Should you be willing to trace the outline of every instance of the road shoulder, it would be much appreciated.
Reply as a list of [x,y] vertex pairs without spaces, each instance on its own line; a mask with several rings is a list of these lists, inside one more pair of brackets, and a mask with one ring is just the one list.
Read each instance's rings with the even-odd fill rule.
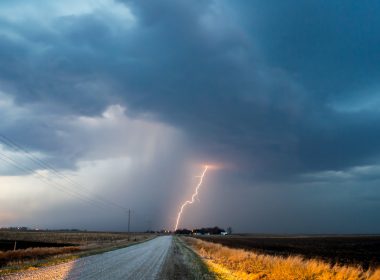
[[163,265],[163,268],[159,276],[159,279],[178,280],[196,279],[203,280],[211,280],[215,278],[201,259],[197,254],[182,241],[180,237],[174,236],[172,244],[168,255]]

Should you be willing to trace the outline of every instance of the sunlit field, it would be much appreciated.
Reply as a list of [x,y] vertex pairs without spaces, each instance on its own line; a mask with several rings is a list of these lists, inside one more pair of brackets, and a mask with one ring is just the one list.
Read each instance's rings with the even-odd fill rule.
[[221,244],[230,248],[237,249],[252,250],[257,253],[285,257],[297,255],[301,256],[306,259],[318,259],[333,264],[348,265],[355,266],[359,265],[365,269],[380,267],[380,236],[372,235],[278,235],[254,235],[246,234],[242,235],[234,234],[226,236],[197,236],[197,238],[207,241]]
[[247,279],[290,280],[306,279],[321,280],[376,280],[380,279],[380,269],[372,269],[366,270],[358,266],[354,266],[332,265],[319,260],[306,260],[301,257],[297,256],[282,257],[259,254],[241,249],[232,249],[221,245],[192,238],[185,238],[186,243],[192,247],[205,261],[211,271],[215,273],[219,279]]

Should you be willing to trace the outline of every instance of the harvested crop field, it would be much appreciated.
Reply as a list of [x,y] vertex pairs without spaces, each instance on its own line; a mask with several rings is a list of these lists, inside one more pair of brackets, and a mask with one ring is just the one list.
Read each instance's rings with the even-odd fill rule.
[[[42,231],[0,231],[1,248],[0,249],[0,275],[19,270],[26,269],[29,267],[39,267],[63,262],[85,256],[125,247],[135,243],[143,241],[153,237],[155,235],[138,233],[134,234],[98,232]],[[15,241],[16,243],[16,251],[15,248]]]
[[300,236],[272,237],[245,235],[232,235],[230,236],[208,236],[196,237],[203,240],[221,244],[231,248],[236,248],[249,250],[253,250],[258,253],[281,256],[299,255],[310,260],[316,258],[333,264],[337,263],[343,265],[359,265],[366,269],[380,266],[380,236]]
[[33,241],[17,240],[0,240],[0,251],[8,251],[18,249],[39,248],[46,248],[59,247],[74,246],[75,244],[66,243],[62,243],[42,242]]
[[136,236],[133,234],[122,233],[102,232],[91,232],[83,231],[85,232],[73,231],[0,231],[0,240],[9,241],[14,241],[14,240],[31,242],[58,243],[62,243],[79,244],[81,245],[93,243],[101,243],[114,242],[130,238],[134,238]]
[[320,280],[380,280],[380,269],[364,269],[359,266],[351,266],[331,265],[323,261],[312,259],[306,260],[298,256],[291,256],[287,257],[258,254],[254,252],[241,249],[233,249],[223,245],[192,238],[184,237],[185,242],[195,250],[204,260],[209,268],[217,277],[217,279],[232,280],[255,280],[259,279],[276,280],[303,280],[307,279]]

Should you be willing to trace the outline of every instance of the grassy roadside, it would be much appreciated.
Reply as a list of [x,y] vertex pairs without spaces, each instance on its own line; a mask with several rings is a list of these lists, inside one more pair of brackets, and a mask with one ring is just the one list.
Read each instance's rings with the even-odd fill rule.
[[88,248],[84,248],[80,250],[75,250],[74,252],[49,256],[42,258],[36,258],[25,260],[21,260],[12,263],[6,266],[0,268],[0,276],[3,276],[12,273],[20,272],[28,270],[34,270],[40,268],[59,264],[75,260],[84,257],[92,255],[99,254],[127,247],[148,241],[158,236],[155,235],[146,236],[142,235],[140,239],[135,237],[133,241],[125,240],[119,240],[116,244],[114,243],[104,245],[94,246],[89,246]]
[[182,238],[175,236],[174,239],[174,247],[178,248],[179,254],[183,258],[183,262],[186,266],[189,272],[188,279],[206,280],[210,280],[215,279],[214,274],[209,270],[207,266],[202,260],[199,255],[194,252],[188,245],[186,245]]
[[190,245],[205,261],[210,271],[215,274],[216,279],[231,280],[239,279],[242,280],[251,280],[260,279],[275,280],[279,279],[286,280],[295,280],[299,279],[306,280],[310,279],[315,280],[380,280],[380,268],[375,271],[371,270],[364,270],[359,267],[355,267],[334,265],[330,265],[324,262],[315,260],[305,260],[300,257],[277,257],[273,256],[256,254],[251,251],[247,251],[240,249],[232,249],[221,245],[187,237],[183,239],[189,247]]
[[[240,278],[239,277],[234,275],[232,271],[206,258],[200,254],[199,254],[198,250],[194,245],[193,238],[187,237],[182,237],[181,239],[181,243],[194,255],[198,262],[202,263],[202,265],[207,272],[210,276],[209,280],[210,279],[225,280],[240,280]],[[193,278],[196,279],[198,278]]]

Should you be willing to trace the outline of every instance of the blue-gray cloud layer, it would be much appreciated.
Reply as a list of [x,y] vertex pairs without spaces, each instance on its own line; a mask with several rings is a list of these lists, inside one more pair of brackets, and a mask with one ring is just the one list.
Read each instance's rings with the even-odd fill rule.
[[[328,171],[351,170],[359,166],[375,166],[379,164],[380,148],[380,127],[379,123],[380,87],[380,3],[373,1],[249,1],[115,1],[116,9],[124,6],[131,14],[119,15],[104,9],[95,9],[85,13],[48,15],[49,11],[36,3],[31,17],[24,1],[3,1],[0,7],[14,5],[16,18],[0,17],[0,85],[2,91],[14,97],[17,104],[44,104],[45,115],[99,115],[107,106],[117,103],[127,106],[132,114],[151,113],[156,119],[170,124],[184,131],[190,151],[201,160],[227,163],[238,168],[242,179],[254,182],[299,182],[304,174],[331,175]],[[56,150],[53,142],[31,140],[27,135],[46,136],[46,130],[25,129],[25,125],[18,123],[11,127],[1,128],[2,133],[10,135],[37,149]],[[26,10],[17,17],[16,9]],[[380,176],[374,167],[374,178]]]

